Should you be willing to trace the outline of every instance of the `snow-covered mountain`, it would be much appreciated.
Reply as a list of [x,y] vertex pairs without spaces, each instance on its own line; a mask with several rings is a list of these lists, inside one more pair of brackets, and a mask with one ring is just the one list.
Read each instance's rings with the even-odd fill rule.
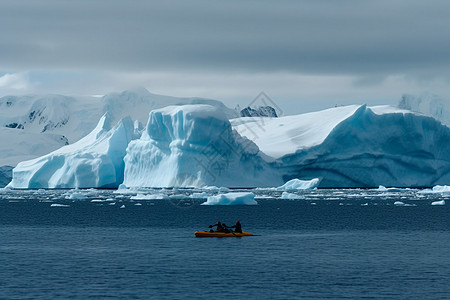
[[[306,179],[321,177],[320,187],[376,187],[380,185],[389,186],[432,186],[450,182],[450,128],[432,118],[408,111],[386,106],[375,107],[359,106],[339,107],[313,113],[276,118],[240,118],[229,121],[224,112],[219,108],[208,105],[187,105],[153,110],[142,134],[138,139],[135,135],[136,130],[131,125],[125,126],[132,134],[114,133],[118,131],[123,132],[120,126],[107,131],[107,136],[93,131],[90,138],[79,144],[68,146],[47,156],[19,164],[14,170],[14,179],[9,186],[14,188],[47,187],[112,187],[119,185],[121,169],[125,185],[150,187],[222,185],[230,187],[276,186],[293,178]],[[134,136],[115,140],[115,136]],[[69,178],[77,178],[68,180],[66,174],[75,174]],[[125,153],[124,142],[129,140]],[[101,178],[113,178],[107,182]],[[84,176],[93,177],[88,181]],[[108,167],[103,168],[104,161]]]
[[18,162],[38,157],[55,150],[67,144],[75,143],[94,129],[102,115],[108,113],[110,120],[114,124],[124,117],[128,116],[146,125],[149,111],[170,105],[197,104],[208,104],[219,108],[229,117],[235,117],[236,112],[228,108],[220,101],[200,98],[179,98],[153,94],[142,88],[121,92],[113,93],[100,97],[81,96],[73,97],[52,95],[7,96],[0,98],[0,140],[5,141],[0,144],[0,166],[6,165],[15,166]]

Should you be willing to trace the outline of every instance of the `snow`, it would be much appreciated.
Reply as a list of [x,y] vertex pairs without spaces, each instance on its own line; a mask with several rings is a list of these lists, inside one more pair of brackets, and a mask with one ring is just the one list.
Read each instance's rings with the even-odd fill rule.
[[277,188],[278,191],[290,191],[301,190],[312,189],[317,187],[320,181],[320,179],[319,178],[315,178],[310,180],[305,180],[293,179],[287,182],[283,185]]
[[435,201],[431,203],[431,205],[436,206],[441,206],[446,204],[445,201],[446,200],[441,200],[439,201]]
[[130,118],[126,118],[120,121],[115,127],[111,128],[111,121],[106,113],[100,120],[96,128],[88,135],[74,144],[68,145],[46,155],[36,159],[19,163],[13,170],[13,179],[9,185],[11,188],[87,188],[91,187],[116,188],[123,180],[123,171],[124,167],[123,160],[128,144],[133,137],[134,128],[133,123]]
[[241,118],[230,120],[233,126],[241,135],[245,136],[257,144],[261,151],[273,158],[279,158],[287,154],[292,153],[321,144],[328,136],[333,129],[343,120],[353,115],[359,106],[353,105],[349,106],[329,109],[322,111],[309,113],[298,115],[275,118]]
[[255,196],[253,193],[243,192],[231,192],[233,193],[220,194],[208,197],[206,202],[205,202],[200,205],[258,205],[257,201],[254,200]]

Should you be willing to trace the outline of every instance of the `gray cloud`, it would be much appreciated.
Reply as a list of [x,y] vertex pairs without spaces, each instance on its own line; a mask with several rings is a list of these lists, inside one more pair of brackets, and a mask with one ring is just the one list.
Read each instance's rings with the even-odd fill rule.
[[306,74],[342,74],[372,76],[386,76],[392,74],[422,74],[449,77],[450,41],[448,37],[450,1],[435,1],[428,3],[421,1],[252,1],[163,1],[156,3],[149,1],[69,1],[50,0],[26,1],[0,1],[0,64],[4,70],[18,71],[37,70],[89,70],[128,71],[227,70],[264,72],[283,71]]

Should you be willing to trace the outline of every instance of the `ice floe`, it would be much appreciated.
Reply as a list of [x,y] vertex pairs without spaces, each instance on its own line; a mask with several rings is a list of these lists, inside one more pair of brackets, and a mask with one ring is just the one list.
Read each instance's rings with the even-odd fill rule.
[[258,204],[256,200],[254,200],[255,196],[253,193],[243,192],[233,192],[231,193],[221,194],[208,197],[206,202],[205,202],[200,205],[256,205]]

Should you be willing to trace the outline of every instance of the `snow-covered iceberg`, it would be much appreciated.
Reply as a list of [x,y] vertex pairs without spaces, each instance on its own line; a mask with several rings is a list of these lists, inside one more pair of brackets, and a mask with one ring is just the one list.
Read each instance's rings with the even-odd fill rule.
[[111,129],[111,123],[107,114],[102,117],[97,126],[90,134],[73,144],[65,146],[49,154],[32,160],[21,162],[13,170],[13,178],[11,182],[8,186],[14,188],[88,188],[92,187],[105,188],[117,188],[123,180],[124,168],[123,158],[125,155],[128,144],[134,137],[134,126],[131,118],[124,118],[115,126]]
[[431,186],[450,182],[450,129],[432,118],[388,106],[368,107],[363,105],[341,107],[300,115],[260,120],[253,118],[243,118],[232,121],[234,128],[243,135],[253,140],[260,149],[283,168],[283,178],[322,178],[319,187],[372,187],[385,186],[412,187]]
[[220,194],[208,197],[206,202],[205,202],[200,205],[256,205],[258,204],[256,200],[254,200],[255,196],[253,193],[243,192],[234,192],[232,193]]
[[233,187],[244,187],[269,186],[277,182],[281,183],[281,176],[265,161],[259,155],[259,149],[254,143],[234,132],[227,117],[219,108],[208,105],[186,105],[182,106],[171,106],[151,111],[147,125],[140,139],[129,142],[125,159],[125,167],[124,184],[128,187],[158,187],[189,186],[200,187],[210,185]]

